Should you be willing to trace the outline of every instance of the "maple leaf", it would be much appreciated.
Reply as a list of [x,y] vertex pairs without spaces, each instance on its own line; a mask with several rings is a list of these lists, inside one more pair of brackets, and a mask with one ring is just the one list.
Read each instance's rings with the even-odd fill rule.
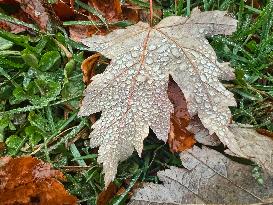
[[103,163],[106,186],[114,179],[119,161],[125,160],[134,151],[134,147],[141,156],[144,140],[148,135],[150,127],[158,138],[166,142],[169,130],[170,115],[173,111],[173,106],[168,98],[167,89],[170,74],[185,95],[190,116],[198,115],[201,121],[211,134],[216,133],[222,142],[230,148],[235,153],[238,148],[236,141],[228,136],[233,134],[227,128],[231,114],[228,106],[235,106],[236,104],[233,94],[226,90],[224,86],[220,83],[219,79],[229,80],[234,78],[233,69],[226,63],[219,63],[213,49],[209,44],[205,37],[220,34],[228,35],[235,31],[237,22],[222,11],[214,11],[202,12],[198,9],[194,9],[190,18],[175,16],[167,17],[154,27],[142,22],[124,29],[116,30],[105,36],[94,36],[83,41],[92,50],[97,51],[112,60],[104,72],[93,77],[92,82],[85,91],[82,107],[79,112],[79,116],[85,116],[102,111],[101,118],[92,126],[93,130],[90,135],[91,139],[91,147],[100,146],[98,162]]
[[249,204],[263,202],[260,204],[269,204],[273,203],[273,197],[272,188],[273,190],[272,176],[265,173],[263,173],[264,182],[263,186],[259,185],[252,176],[252,167],[247,165],[240,164],[229,159],[217,151],[205,147],[199,148],[195,145],[191,150],[183,152],[180,155],[181,160],[185,168],[172,167],[166,170],[158,172],[158,177],[165,184],[159,184],[147,183],[143,188],[138,190],[132,198],[130,205],[153,204],[222,204]]

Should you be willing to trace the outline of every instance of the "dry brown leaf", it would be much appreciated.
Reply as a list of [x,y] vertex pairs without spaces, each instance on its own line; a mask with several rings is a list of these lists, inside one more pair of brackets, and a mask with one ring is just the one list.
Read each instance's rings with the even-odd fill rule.
[[[134,5],[134,2],[130,1],[125,1],[128,2],[122,5],[122,10],[123,18],[132,22],[137,23],[140,21],[146,22],[150,23],[150,10],[146,8],[141,7],[137,5]],[[163,14],[161,9],[154,9],[153,11],[154,19],[161,19],[161,18]],[[156,5],[157,2],[153,2],[153,5]],[[146,2],[148,2],[147,0]]]
[[[27,29],[26,27],[19,25],[14,24],[9,22],[4,21],[0,21],[0,28],[5,30],[16,34],[22,32],[26,31]],[[11,14],[11,16],[27,23],[31,23],[30,19],[28,18],[27,14],[20,9],[17,9],[15,13]],[[16,8],[16,3],[14,0],[14,5]]]
[[175,82],[171,79],[170,80],[168,86],[168,96],[170,100],[174,106],[174,111],[171,115],[170,128],[168,139],[168,143],[172,152],[180,152],[190,148],[194,145],[196,141],[195,141],[193,133],[190,132],[186,129],[189,124],[191,120],[190,114],[189,113],[187,109],[187,105],[186,100],[181,90]]
[[41,205],[49,205],[47,204],[61,205],[65,204],[69,205],[73,205],[77,204],[77,199],[66,191],[63,185],[58,180],[64,180],[64,175],[60,171],[52,169],[50,165],[41,161],[36,158],[30,157],[25,157],[15,158],[5,157],[0,159],[0,204],[10,205],[21,204],[21,205],[38,203]]
[[[41,30],[42,31],[46,31],[48,27],[48,23],[52,20],[45,5],[46,5],[46,1],[42,0],[13,0],[9,1],[0,1],[0,4],[6,4],[10,5],[11,3],[15,8],[20,6],[20,10],[16,9],[17,10],[13,13],[11,15],[20,20],[29,23],[33,23],[30,21],[34,21]],[[18,33],[26,30],[26,28],[22,26],[6,22],[2,22],[1,27],[5,29],[14,33]]]
[[[132,22],[136,23],[140,21],[149,22],[149,12],[145,9],[141,8],[137,6],[127,4],[121,5],[119,0],[89,0],[87,3],[101,13],[101,15],[108,21],[103,23],[107,24],[124,20],[128,20]],[[93,35],[94,34],[105,35],[118,28],[117,26],[109,25],[106,29],[106,25],[102,27],[92,26],[84,26],[79,25],[75,26],[69,26],[70,37],[76,41],[80,41],[85,38]],[[83,14],[85,15],[75,15],[75,20],[86,20],[99,21],[98,16],[92,15],[87,13],[87,17],[83,9],[75,13]],[[162,17],[162,11],[158,9],[154,11],[158,17]]]
[[251,171],[253,167],[246,165],[240,164],[229,159],[217,151],[205,147],[199,148],[194,145],[193,149],[183,152],[180,155],[181,161],[185,168],[172,167],[164,171],[158,172],[158,177],[164,184],[159,184],[147,183],[143,189],[138,190],[132,198],[130,205],[148,205],[146,204],[161,205],[206,204],[223,204],[227,205],[244,204],[252,204],[256,203],[263,204],[273,204],[273,177],[265,173],[261,173],[264,179],[264,184],[260,185],[254,178]]
[[2,151],[3,152],[6,148],[6,146],[4,142],[0,142],[0,155]]
[[[121,5],[119,0],[89,0],[87,3],[92,7],[96,9],[107,21],[108,22],[103,22],[106,24],[115,22],[122,19],[122,14]],[[117,28],[113,26],[112,26],[108,28],[105,27],[89,26],[75,25],[77,26],[70,26],[69,29],[70,36],[73,40],[77,41],[81,41],[83,39],[87,37],[89,37],[96,33],[97,34],[104,35]],[[76,20],[86,20],[97,21],[101,20],[97,16],[89,14],[87,15],[89,16],[84,15],[80,15],[76,16]],[[84,11],[80,9],[79,13],[84,13]]]

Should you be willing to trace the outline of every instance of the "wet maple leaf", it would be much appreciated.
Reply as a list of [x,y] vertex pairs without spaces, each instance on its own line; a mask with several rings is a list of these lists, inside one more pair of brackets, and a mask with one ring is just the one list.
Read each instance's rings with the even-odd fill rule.
[[0,204],[31,204],[38,203],[41,205],[53,204],[57,205],[61,205],[65,204],[70,205],[75,205],[77,199],[66,191],[63,185],[58,180],[64,180],[64,175],[60,171],[52,169],[50,165],[41,161],[36,158],[30,157],[22,157],[13,159],[9,157],[0,158]]
[[215,53],[205,37],[220,34],[232,34],[236,28],[237,21],[230,17],[226,16],[226,12],[218,11],[201,12],[197,9],[193,9],[191,18],[174,16],[165,18],[153,28],[142,22],[124,29],[116,30],[105,36],[94,36],[82,42],[93,50],[99,52],[112,60],[104,73],[94,76],[91,83],[86,90],[79,116],[85,116],[102,111],[101,118],[92,126],[93,130],[90,135],[91,139],[91,147],[100,146],[98,162],[103,163],[106,185],[114,179],[119,161],[125,160],[136,149],[140,156],[143,148],[143,140],[147,137],[150,127],[158,138],[166,142],[169,131],[170,114],[173,110],[173,106],[168,98],[167,89],[170,74],[182,91],[186,99],[188,110],[191,116],[198,115],[203,125],[212,133],[216,133],[223,143],[236,153],[238,148],[235,140],[230,140],[232,134],[227,127],[231,116],[228,106],[235,106],[236,104],[233,94],[226,90],[219,80],[230,80],[234,78],[234,73],[227,63],[219,63]]

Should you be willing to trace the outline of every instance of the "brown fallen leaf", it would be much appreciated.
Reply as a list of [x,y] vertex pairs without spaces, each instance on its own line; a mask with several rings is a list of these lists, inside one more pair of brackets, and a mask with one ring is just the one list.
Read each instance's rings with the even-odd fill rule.
[[122,5],[122,10],[123,18],[127,20],[129,20],[134,23],[138,23],[136,22],[140,21],[140,17],[141,9],[143,9],[137,6],[133,6],[129,4],[124,4],[126,5]]
[[0,142],[0,153],[4,151],[6,147],[6,146],[4,142]]
[[[7,31],[17,34],[18,33],[23,32],[27,30],[27,27],[21,26],[23,25],[18,25],[8,22],[4,21],[0,21],[0,28]],[[27,23],[31,23],[31,22],[26,13],[24,13],[21,9],[15,9],[15,11],[11,16]],[[13,2],[15,2],[10,4],[12,5],[16,8],[17,4],[14,0]],[[7,4],[5,1],[0,3]]]
[[71,4],[71,6],[67,4],[65,4],[67,3],[61,0],[59,0],[54,4],[52,4],[52,6],[56,14],[62,22],[63,21],[69,20],[73,19],[74,14],[74,10],[73,9]]
[[111,22],[118,21],[122,16],[122,12],[121,7],[120,0],[89,0],[89,4],[96,9],[100,11],[107,20]]
[[97,201],[97,205],[104,205],[108,204],[113,197],[117,193],[118,189],[118,188],[112,181],[108,186],[106,190],[102,191],[98,196]]
[[193,134],[186,129],[186,128],[189,124],[191,120],[190,114],[189,113],[187,109],[187,104],[184,96],[181,90],[178,86],[173,80],[174,79],[170,79],[168,86],[168,96],[170,100],[174,106],[174,113],[171,114],[170,130],[169,132],[168,141],[170,148],[172,152],[180,152],[190,148],[194,145],[196,141],[194,138],[194,134]]
[[[50,20],[53,20],[53,15],[49,14],[49,11],[46,5],[47,5],[46,1],[36,0],[15,0],[9,1],[3,0],[5,1],[0,1],[0,4],[6,4],[11,5],[15,8],[20,8],[19,10],[17,9],[11,15],[20,20],[28,23],[32,23],[32,21],[34,21],[40,29],[42,31],[46,31],[48,27]],[[26,30],[27,29],[22,26],[21,26],[5,22],[6,23],[2,23],[8,25],[6,26],[2,26],[1,24],[1,28],[3,28],[14,33],[18,33]]]
[[[87,4],[94,8],[101,14],[103,18],[107,20],[107,23],[112,23],[122,19],[122,14],[121,5],[119,0],[88,0]],[[80,25],[76,25],[74,26],[70,26],[69,29],[70,36],[73,40],[77,41],[81,41],[83,39],[87,37],[89,37],[96,33],[97,34],[104,35],[115,29],[115,26],[110,26],[109,28],[103,27],[98,27],[94,25],[84,26]],[[100,20],[98,16],[87,13],[83,10],[77,10],[76,14],[80,14],[75,16],[75,20],[100,21]]]
[[95,75],[94,68],[99,60],[101,56],[98,52],[97,54],[95,54],[89,57],[82,62],[81,69],[83,73],[83,82],[86,84],[84,85],[89,85],[91,81],[91,78]]
[[27,204],[33,204],[46,205],[50,204],[59,205],[67,204],[68,205],[72,205],[77,204],[77,199],[66,191],[64,187],[59,180],[63,181],[65,178],[63,174],[59,170],[55,170],[51,168],[50,164],[44,162],[36,158],[30,157],[23,157],[17,158],[5,157],[0,159],[0,198],[1,203],[6,205],[11,204],[18,204],[22,205]]
[[[118,28],[119,27],[108,24],[113,23],[119,21],[126,20],[130,21],[134,23],[141,21],[149,22],[149,11],[146,9],[144,9],[130,3],[129,5],[128,3],[121,5],[119,0],[89,0],[87,3],[92,7],[96,9],[103,17],[108,25],[108,29],[106,26],[83,26],[81,25],[69,26],[69,32],[72,39],[76,41],[80,41],[85,38],[93,35],[94,34],[105,35]],[[86,12],[82,9],[73,12],[80,15],[75,15],[75,20],[81,20],[100,21],[100,19],[96,16]],[[153,12],[159,17],[163,16],[162,15],[162,11],[158,9]]]
[[46,31],[47,29],[48,23],[50,18],[47,10],[44,6],[44,1],[36,0],[16,0],[20,5],[21,9],[28,15],[30,16],[32,20],[34,20],[39,27],[42,31]]

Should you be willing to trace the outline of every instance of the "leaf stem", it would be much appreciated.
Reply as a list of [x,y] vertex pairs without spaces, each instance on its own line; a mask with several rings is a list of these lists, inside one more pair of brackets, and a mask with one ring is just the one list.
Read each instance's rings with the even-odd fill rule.
[[152,26],[153,22],[153,0],[149,0],[150,4],[150,26]]

